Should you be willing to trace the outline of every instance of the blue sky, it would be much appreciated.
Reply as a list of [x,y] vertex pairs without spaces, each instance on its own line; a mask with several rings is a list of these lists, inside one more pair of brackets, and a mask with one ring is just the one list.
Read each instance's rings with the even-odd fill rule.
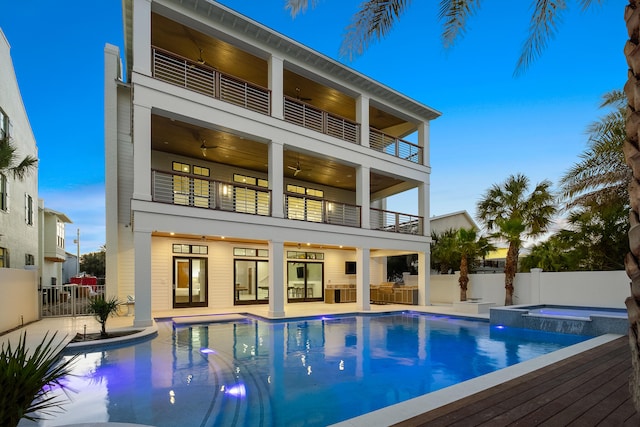
[[[483,9],[469,20],[467,33],[450,50],[442,48],[436,1],[412,1],[406,15],[387,38],[371,46],[363,55],[346,65],[443,113],[431,126],[431,216],[464,210],[475,216],[475,204],[487,188],[514,173],[524,173],[535,183],[547,178],[555,184],[586,147],[585,128],[605,112],[598,108],[604,93],[624,86],[627,68],[623,53],[626,34],[623,17],[624,2],[611,0],[584,12],[571,0],[554,39],[523,76],[512,76],[529,23],[530,1],[501,0],[483,3]],[[124,48],[120,0],[90,2],[75,0],[56,2],[5,0],[0,25],[11,45],[11,52],[23,99],[39,149],[39,195],[48,207],[65,213],[75,222],[67,226],[67,242],[72,242],[79,227],[82,253],[97,250],[104,242],[104,203],[103,52],[105,42]],[[284,8],[284,0],[224,0],[224,4],[253,19],[328,56],[337,59],[341,38],[360,0],[321,0],[316,8],[293,20]],[[413,193],[394,201],[394,210],[417,214]],[[76,253],[72,243],[66,250]]]

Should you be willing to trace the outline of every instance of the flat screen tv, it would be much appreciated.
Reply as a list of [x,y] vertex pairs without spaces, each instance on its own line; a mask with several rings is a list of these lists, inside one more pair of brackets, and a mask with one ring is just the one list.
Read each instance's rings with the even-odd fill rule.
[[304,267],[302,266],[296,268],[296,275],[298,279],[304,278]]
[[349,275],[352,274],[356,274],[356,262],[354,261],[346,261],[345,264],[345,274]]

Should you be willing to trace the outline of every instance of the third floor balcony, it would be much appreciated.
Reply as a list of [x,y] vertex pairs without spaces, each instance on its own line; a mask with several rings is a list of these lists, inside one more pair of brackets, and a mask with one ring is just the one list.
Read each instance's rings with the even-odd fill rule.
[[[275,96],[282,105],[282,113],[285,121],[350,143],[363,145],[361,124],[356,121],[356,98],[314,78],[305,70],[285,66],[283,72],[282,93],[273,93],[268,87],[269,66],[266,60],[228,42],[210,36],[162,16],[152,14],[152,74],[154,78],[266,115],[272,115]],[[370,104],[368,109],[369,133],[368,146],[373,150],[418,164],[424,164],[424,148],[404,138],[416,130],[416,125],[400,117]]]

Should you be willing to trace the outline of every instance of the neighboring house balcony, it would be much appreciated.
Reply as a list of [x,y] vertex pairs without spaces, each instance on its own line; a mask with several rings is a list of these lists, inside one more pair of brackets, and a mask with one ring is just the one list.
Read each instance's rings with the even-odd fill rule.
[[[272,199],[270,190],[261,186],[235,182],[225,182],[208,178],[198,175],[187,174],[174,171],[152,170],[152,201],[161,203],[263,216],[272,216]],[[283,193],[284,215],[286,219],[361,228],[361,206],[322,198],[296,192]],[[370,208],[370,229],[404,234],[423,235],[423,218],[414,215]],[[298,186],[288,186],[294,189],[302,188]]]
[[357,118],[357,101],[354,96],[320,81],[325,81],[320,77],[313,77],[309,70],[300,70],[288,64],[284,65],[280,92],[269,90],[269,66],[268,61],[231,44],[205,34],[156,14],[152,14],[151,74],[153,78],[263,114],[281,118],[285,121],[354,144],[366,146],[373,150],[421,165],[426,163],[423,147],[404,138],[417,132],[418,125],[372,103],[363,109],[368,125],[365,133]]

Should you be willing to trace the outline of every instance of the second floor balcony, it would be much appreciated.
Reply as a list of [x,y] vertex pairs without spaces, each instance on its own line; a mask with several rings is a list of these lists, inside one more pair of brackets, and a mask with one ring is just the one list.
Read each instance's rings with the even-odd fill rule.
[[[236,182],[225,182],[197,175],[187,174],[174,171],[170,172],[157,170],[152,170],[152,200],[156,202],[182,206],[225,211],[263,216],[271,216],[273,199],[270,189],[262,186]],[[345,226],[358,228],[362,227],[361,206],[293,192],[283,193],[284,215],[286,219]],[[370,208],[370,229],[404,234],[423,235],[423,217]]]

